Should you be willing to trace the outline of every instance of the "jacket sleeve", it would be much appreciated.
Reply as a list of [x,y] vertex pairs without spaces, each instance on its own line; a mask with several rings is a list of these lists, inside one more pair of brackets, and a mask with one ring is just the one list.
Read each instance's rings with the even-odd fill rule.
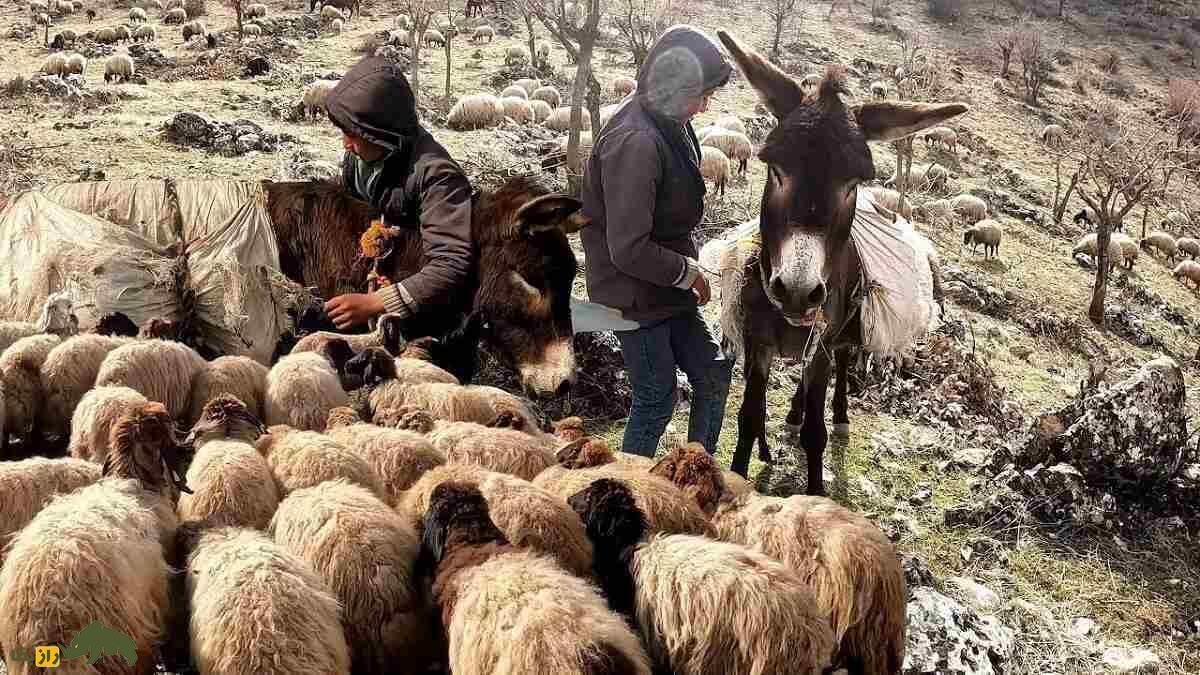
[[426,310],[448,301],[464,284],[470,271],[472,257],[471,228],[472,201],[470,185],[464,174],[448,167],[433,167],[427,172],[422,185],[421,208],[419,216],[423,250],[426,263],[418,272],[399,282],[378,291],[388,312],[408,316],[418,311]]
[[624,274],[664,287],[674,286],[685,288],[695,279],[687,258],[658,244],[651,239],[654,217],[652,206],[655,202],[661,168],[661,160],[655,140],[645,132],[632,132],[606,139],[600,160],[609,253],[614,266]]

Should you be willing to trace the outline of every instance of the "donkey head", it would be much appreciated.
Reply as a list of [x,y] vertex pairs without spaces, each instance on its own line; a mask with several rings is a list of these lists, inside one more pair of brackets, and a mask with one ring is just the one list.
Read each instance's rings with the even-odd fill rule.
[[792,325],[810,325],[827,299],[832,274],[846,258],[859,184],[874,178],[875,172],[867,142],[903,138],[968,111],[966,105],[877,101],[848,107],[841,98],[848,92],[843,82],[844,70],[832,65],[814,91],[810,86],[806,95],[800,84],[722,30],[717,33],[767,107],[780,122],[766,138],[758,157],[768,166],[768,177],[761,205],[762,253],[759,264],[761,281],[769,300]]

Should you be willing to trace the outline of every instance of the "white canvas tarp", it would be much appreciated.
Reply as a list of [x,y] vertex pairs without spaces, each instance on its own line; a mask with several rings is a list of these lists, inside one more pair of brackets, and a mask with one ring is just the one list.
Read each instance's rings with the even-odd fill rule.
[[66,288],[75,300],[82,330],[88,329],[105,313],[121,311],[140,325],[154,317],[192,321],[205,345],[222,354],[246,355],[268,364],[281,333],[288,325],[282,290],[288,288],[279,270],[278,249],[260,185],[254,182],[141,180],[69,184],[17,195],[0,215],[0,273],[0,320],[35,320],[47,295]]

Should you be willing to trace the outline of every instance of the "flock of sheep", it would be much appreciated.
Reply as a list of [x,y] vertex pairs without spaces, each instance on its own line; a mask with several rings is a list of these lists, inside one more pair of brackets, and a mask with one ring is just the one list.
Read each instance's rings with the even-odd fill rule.
[[[0,643],[3,653],[67,639],[94,620],[131,637],[143,659],[173,645],[203,673],[387,673],[403,662],[415,673],[437,663],[456,673],[651,673],[652,666],[676,673],[820,673],[834,662],[862,662],[867,673],[895,672],[903,653],[906,597],[904,575],[892,544],[869,520],[822,497],[764,497],[695,445],[675,449],[658,462],[617,452],[586,434],[578,417],[562,420],[546,433],[523,400],[491,386],[465,386],[431,362],[425,340],[385,349],[386,326],[359,337],[315,332],[270,368],[243,356],[206,360],[172,337],[171,322],[151,320],[140,331],[123,315],[107,315],[91,332],[79,334],[70,299],[52,295],[38,324],[0,323],[0,426],[30,454],[48,454],[47,436],[69,437],[65,457],[0,461],[0,538],[12,542],[0,552]],[[10,674],[28,666],[9,659]]]

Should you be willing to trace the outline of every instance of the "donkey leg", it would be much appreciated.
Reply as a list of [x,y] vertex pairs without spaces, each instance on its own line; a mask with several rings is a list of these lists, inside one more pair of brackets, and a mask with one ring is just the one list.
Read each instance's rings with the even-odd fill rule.
[[755,350],[748,348],[744,367],[746,380],[742,404],[739,411],[738,422],[738,438],[731,466],[731,470],[747,478],[751,447],[758,440],[760,458],[770,462],[770,454],[766,444],[766,396],[770,359],[764,358]]
[[850,351],[846,349],[840,349],[835,352],[835,384],[832,408],[833,436],[845,438],[849,436],[850,428],[848,416],[847,392],[848,386],[848,369],[850,358]]
[[828,440],[828,434],[824,418],[825,401],[831,370],[828,358],[819,354],[810,365],[804,379],[805,397],[805,416],[801,439],[802,445],[806,453],[808,469],[808,495],[825,496],[823,478],[823,465],[824,453]]

